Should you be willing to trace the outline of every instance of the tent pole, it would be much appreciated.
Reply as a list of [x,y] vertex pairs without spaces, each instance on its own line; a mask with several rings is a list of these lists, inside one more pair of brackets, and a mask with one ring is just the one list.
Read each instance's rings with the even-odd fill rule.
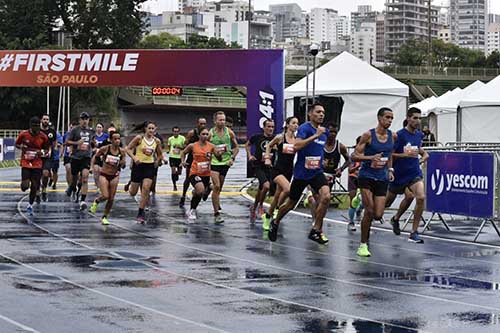
[[304,122],[307,122],[307,116],[309,105],[309,56],[310,55],[306,54],[306,96],[305,111],[304,115],[305,117]]

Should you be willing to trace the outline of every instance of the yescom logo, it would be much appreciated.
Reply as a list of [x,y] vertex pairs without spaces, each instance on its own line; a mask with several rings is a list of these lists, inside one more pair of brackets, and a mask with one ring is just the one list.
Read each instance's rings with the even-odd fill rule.
[[434,173],[431,176],[431,189],[437,193],[434,194],[438,195],[441,195],[444,189],[444,177],[442,173],[441,175],[440,169],[436,169]]

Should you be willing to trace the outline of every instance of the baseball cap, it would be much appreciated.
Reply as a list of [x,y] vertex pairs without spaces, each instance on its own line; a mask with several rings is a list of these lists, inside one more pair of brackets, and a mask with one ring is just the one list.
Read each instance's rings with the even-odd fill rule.
[[82,119],[89,119],[90,117],[90,115],[86,112],[81,112],[79,118]]

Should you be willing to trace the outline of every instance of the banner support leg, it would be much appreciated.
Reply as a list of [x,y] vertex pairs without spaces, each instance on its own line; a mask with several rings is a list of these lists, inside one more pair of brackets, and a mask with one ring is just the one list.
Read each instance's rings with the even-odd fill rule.
[[476,242],[481,232],[485,226],[487,222],[491,222],[491,223],[497,234],[500,238],[500,232],[497,226],[496,225],[494,220],[488,219],[484,219],[482,222],[480,227],[475,236],[473,241]]

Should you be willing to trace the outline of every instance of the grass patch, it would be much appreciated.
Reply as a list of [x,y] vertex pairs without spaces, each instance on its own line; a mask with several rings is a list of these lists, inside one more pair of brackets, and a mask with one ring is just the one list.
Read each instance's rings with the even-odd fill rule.
[[16,167],[20,166],[20,160],[3,160],[5,161],[0,161],[0,168]]
[[[349,208],[350,200],[349,202],[349,197],[346,193],[346,195],[336,195],[335,199],[332,194],[330,208],[342,210],[346,210]],[[247,193],[254,198],[256,196],[258,189],[257,185],[252,185],[252,186],[248,188]],[[269,204],[271,203],[273,198],[268,196],[267,196],[265,200],[265,202]]]

